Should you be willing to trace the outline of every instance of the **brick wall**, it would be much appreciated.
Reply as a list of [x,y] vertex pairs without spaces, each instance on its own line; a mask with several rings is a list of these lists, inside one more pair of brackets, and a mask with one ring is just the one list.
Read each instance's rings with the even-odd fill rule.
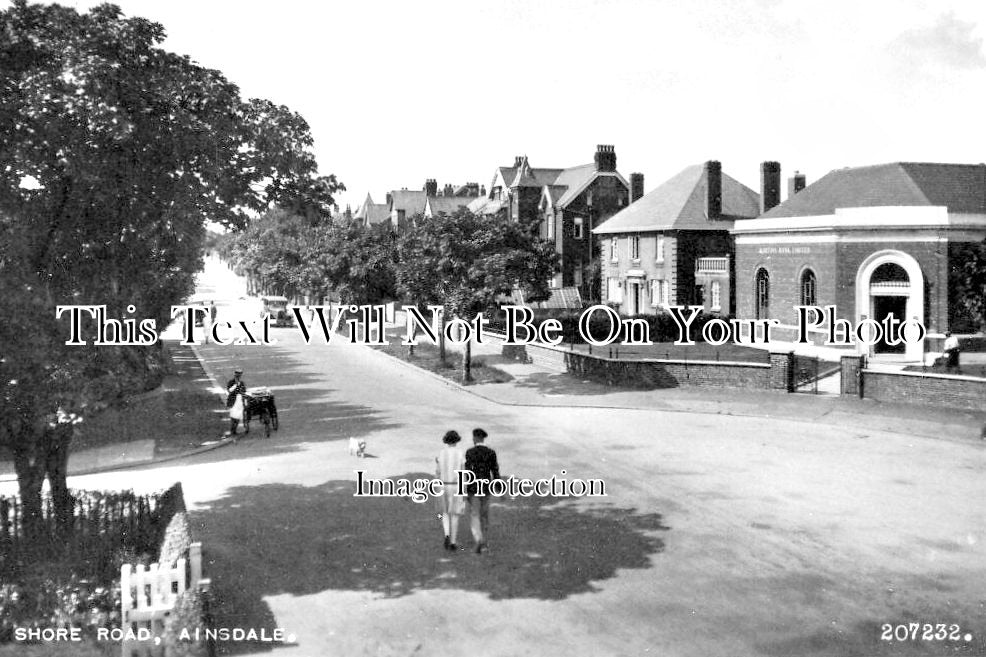
[[899,403],[908,403],[953,408],[961,408],[980,411],[986,409],[986,379],[951,375],[927,374],[915,372],[880,372],[864,369],[862,373],[863,383],[863,397],[879,401]]
[[855,289],[850,289],[846,298],[836,278],[835,244],[741,244],[736,247],[735,269],[736,275],[736,317],[756,318],[755,301],[755,275],[760,266],[768,270],[770,283],[770,301],[769,316],[785,324],[796,324],[795,306],[801,304],[800,276],[805,269],[810,268],[816,275],[816,299],[818,305],[836,304],[841,317],[851,312],[851,307],[843,307],[843,303],[852,302]]
[[793,324],[796,320],[795,306],[801,303],[800,281],[802,272],[808,267],[816,274],[816,301],[819,306],[836,304],[839,317],[855,321],[856,276],[862,262],[873,253],[884,250],[897,250],[911,255],[920,265],[925,281],[925,326],[931,332],[944,330],[948,317],[948,258],[940,245],[931,241],[908,243],[888,241],[882,242],[798,243],[766,244],[739,244],[736,248],[736,293],[737,317],[755,317],[754,278],[758,268],[765,267],[770,275],[770,316],[785,324]]
[[581,377],[611,385],[641,388],[666,388],[690,386],[701,387],[757,389],[772,389],[771,375],[772,369],[770,365],[753,363],[698,361],[640,360],[622,360],[599,357],[572,351],[563,353],[568,372]]

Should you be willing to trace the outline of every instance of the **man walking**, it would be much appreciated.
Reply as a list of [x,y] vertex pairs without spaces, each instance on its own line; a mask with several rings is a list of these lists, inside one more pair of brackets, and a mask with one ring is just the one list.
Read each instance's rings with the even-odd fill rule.
[[[486,538],[488,533],[489,481],[500,478],[499,468],[495,451],[485,446],[484,442],[488,434],[481,428],[477,428],[472,431],[474,446],[465,452],[465,468],[474,475],[476,482],[469,485],[466,490],[471,519],[471,530],[476,543],[475,552],[480,555],[487,547]],[[482,486],[479,482],[485,482]]]

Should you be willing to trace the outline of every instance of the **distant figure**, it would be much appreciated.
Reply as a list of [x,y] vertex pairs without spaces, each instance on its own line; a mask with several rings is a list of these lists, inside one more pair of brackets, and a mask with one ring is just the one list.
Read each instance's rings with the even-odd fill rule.
[[243,396],[246,392],[246,385],[242,378],[243,370],[238,368],[234,370],[233,378],[228,381],[226,385],[227,395],[226,407],[230,409],[230,416],[231,424],[229,433],[232,437],[236,435],[239,422],[243,419],[245,401]]
[[210,317],[210,324],[215,324],[217,316],[217,309],[214,301],[210,301],[209,313]]
[[[465,455],[465,469],[471,471],[477,481],[489,481],[500,478],[499,468],[495,451],[487,447],[483,444],[488,434],[482,428],[475,428],[473,432],[474,447],[470,448]],[[479,483],[472,483],[466,489],[471,518],[471,529],[476,544],[475,551],[479,555],[487,548],[489,496],[487,489],[481,495]]]
[[946,331],[945,335],[945,339],[943,347],[943,354],[946,359],[946,370],[959,369],[959,355],[960,351],[958,339],[950,331]]
[[458,444],[461,440],[460,434],[453,430],[449,430],[443,437],[444,446],[436,460],[436,477],[443,482],[443,494],[437,498],[440,516],[445,536],[444,541],[445,550],[454,551],[458,550],[457,535],[460,518],[465,509],[465,498],[461,495],[456,494],[457,472],[465,469],[465,452]]

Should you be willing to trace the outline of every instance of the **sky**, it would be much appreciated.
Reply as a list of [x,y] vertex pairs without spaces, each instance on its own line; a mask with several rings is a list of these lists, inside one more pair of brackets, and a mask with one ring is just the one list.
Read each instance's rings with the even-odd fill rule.
[[[785,179],[799,169],[810,183],[834,168],[898,161],[978,163],[986,161],[986,6],[982,0],[898,1],[788,0],[501,0],[469,1],[277,0],[116,0],[125,14],[157,20],[169,34],[163,46],[223,72],[248,97],[263,97],[301,113],[310,124],[321,174],[335,173],[348,189],[337,200],[356,209],[369,191],[378,203],[390,189],[421,189],[426,178],[456,185],[473,181],[489,186],[496,167],[512,165],[515,155],[527,155],[533,167],[566,167],[591,162],[597,144],[614,144],[620,173],[644,172],[647,192],[688,165],[718,159],[727,173],[758,191],[760,161],[779,160]],[[100,2],[62,0],[62,4],[85,10]]]

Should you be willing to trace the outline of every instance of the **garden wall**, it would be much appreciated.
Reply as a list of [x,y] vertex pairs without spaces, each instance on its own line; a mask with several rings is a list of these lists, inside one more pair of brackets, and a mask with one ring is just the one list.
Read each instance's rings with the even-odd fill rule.
[[908,403],[982,411],[986,410],[986,379],[966,376],[915,372],[890,372],[865,369],[862,372],[862,397],[884,402],[901,403]]

